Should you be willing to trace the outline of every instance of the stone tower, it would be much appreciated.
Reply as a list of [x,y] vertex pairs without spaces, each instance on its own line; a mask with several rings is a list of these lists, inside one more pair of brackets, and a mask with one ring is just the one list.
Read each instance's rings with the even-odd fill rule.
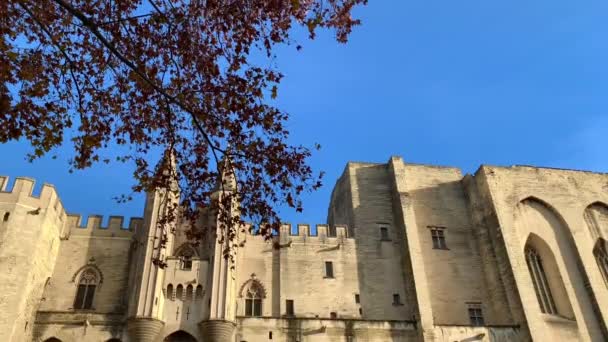
[[[174,177],[169,189],[157,189],[147,194],[145,207],[143,228],[136,234],[135,241],[134,262],[135,268],[132,272],[133,288],[129,302],[128,315],[128,330],[133,342],[153,342],[164,326],[163,309],[165,296],[163,296],[163,282],[165,275],[165,269],[160,264],[165,262],[168,251],[173,249],[173,232],[175,228],[175,223],[163,224],[162,219],[168,215],[170,210],[174,210],[179,200],[179,190],[177,181]],[[159,165],[162,170],[162,163],[169,163],[169,168],[163,171],[174,174],[175,161],[171,152],[166,152]]]
[[34,181],[26,178],[16,178],[12,191],[6,193],[8,178],[0,177],[0,328],[0,341],[27,341],[30,337],[36,314],[44,289],[53,273],[66,220],[66,216],[54,188],[49,185],[44,184],[38,197],[33,194]]
[[[210,226],[215,228],[210,230],[212,244],[211,249],[211,264],[209,277],[211,294],[209,316],[207,320],[201,322],[200,327],[204,336],[211,342],[231,341],[235,332],[236,324],[236,255],[233,246],[234,240],[228,238],[228,230],[219,219],[217,214],[212,212],[209,218]],[[221,175],[217,189],[213,195],[213,199],[219,207],[226,205],[224,199],[229,198],[228,208],[222,208],[231,216],[238,216],[238,200],[235,195],[237,183],[233,173],[229,171],[230,161],[225,159],[220,171]],[[231,255],[225,254],[226,250],[230,251]]]

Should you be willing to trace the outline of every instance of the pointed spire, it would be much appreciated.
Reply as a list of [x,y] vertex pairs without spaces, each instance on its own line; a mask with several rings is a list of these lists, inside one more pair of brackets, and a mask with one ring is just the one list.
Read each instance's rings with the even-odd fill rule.
[[171,146],[167,146],[164,152],[162,157],[157,164],[155,171],[156,176],[160,176],[161,179],[169,178],[170,189],[174,191],[178,191],[178,181],[176,161],[175,152]]
[[[237,183],[235,174],[234,170],[232,166],[232,162],[229,157],[227,151],[221,159],[219,163],[218,168],[219,178],[216,184],[216,191],[226,191],[233,192],[237,190]],[[221,187],[223,182],[223,188]]]

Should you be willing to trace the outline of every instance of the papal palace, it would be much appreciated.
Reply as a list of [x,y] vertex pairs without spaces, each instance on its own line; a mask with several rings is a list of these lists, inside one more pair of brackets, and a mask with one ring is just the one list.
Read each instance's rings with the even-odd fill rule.
[[[143,217],[126,221],[119,217],[69,215],[58,194],[62,190],[46,184],[35,194],[33,179],[0,177],[0,342],[74,342],[78,341],[133,342],[194,341],[200,342],[423,341],[469,342],[538,341],[608,341],[608,174],[528,166],[503,167],[483,165],[472,175],[462,175],[458,168],[407,163],[400,157],[391,157],[385,164],[349,162],[332,191],[326,224],[285,224],[271,242],[247,232],[237,237],[246,243],[229,258],[224,258],[224,230],[212,229],[200,244],[191,245],[180,225],[161,247],[159,218],[166,213],[166,188],[147,193]],[[208,210],[202,220],[218,221]],[[168,265],[159,268],[155,255]]]

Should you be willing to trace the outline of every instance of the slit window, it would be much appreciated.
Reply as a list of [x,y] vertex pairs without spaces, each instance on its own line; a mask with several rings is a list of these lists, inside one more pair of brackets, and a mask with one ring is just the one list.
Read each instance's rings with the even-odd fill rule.
[[334,277],[333,262],[329,261],[326,261],[325,264],[325,278],[332,278]]
[[433,249],[448,249],[447,246],[445,235],[445,228],[433,227],[431,229],[431,236],[433,245]]
[[360,302],[360,296],[359,294],[355,294],[355,303],[359,304]]

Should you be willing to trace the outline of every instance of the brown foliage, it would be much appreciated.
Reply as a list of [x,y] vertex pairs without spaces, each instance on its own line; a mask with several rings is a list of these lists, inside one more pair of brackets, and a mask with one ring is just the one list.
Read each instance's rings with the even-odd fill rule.
[[[280,222],[273,207],[285,203],[297,210],[302,210],[301,193],[320,187],[320,175],[315,175],[307,163],[311,151],[303,146],[292,146],[287,143],[288,133],[284,125],[289,115],[267,103],[277,95],[277,86],[283,76],[272,63],[276,44],[291,44],[290,31],[295,24],[305,26],[313,39],[317,28],[334,28],[338,42],[345,42],[353,26],[359,23],[349,15],[356,4],[364,4],[366,0],[10,0],[0,1],[0,128],[0,142],[25,138],[33,145],[31,160],[41,156],[63,143],[66,132],[70,132],[76,150],[70,166],[79,170],[98,162],[111,162],[107,154],[117,145],[125,145],[127,152],[115,158],[119,162],[134,162],[135,191],[148,191],[159,187],[168,188],[172,180],[178,180],[185,217],[195,218],[199,207],[210,207],[216,186],[220,160],[230,160],[224,173],[237,178],[236,194],[224,195],[219,210],[239,198],[241,216],[257,222],[266,222],[260,232],[268,237]],[[156,147],[169,148],[175,159],[175,174],[150,169],[148,153]],[[227,229],[225,238],[234,238],[238,219],[225,212],[220,216]],[[265,63],[253,63],[261,57]]]

